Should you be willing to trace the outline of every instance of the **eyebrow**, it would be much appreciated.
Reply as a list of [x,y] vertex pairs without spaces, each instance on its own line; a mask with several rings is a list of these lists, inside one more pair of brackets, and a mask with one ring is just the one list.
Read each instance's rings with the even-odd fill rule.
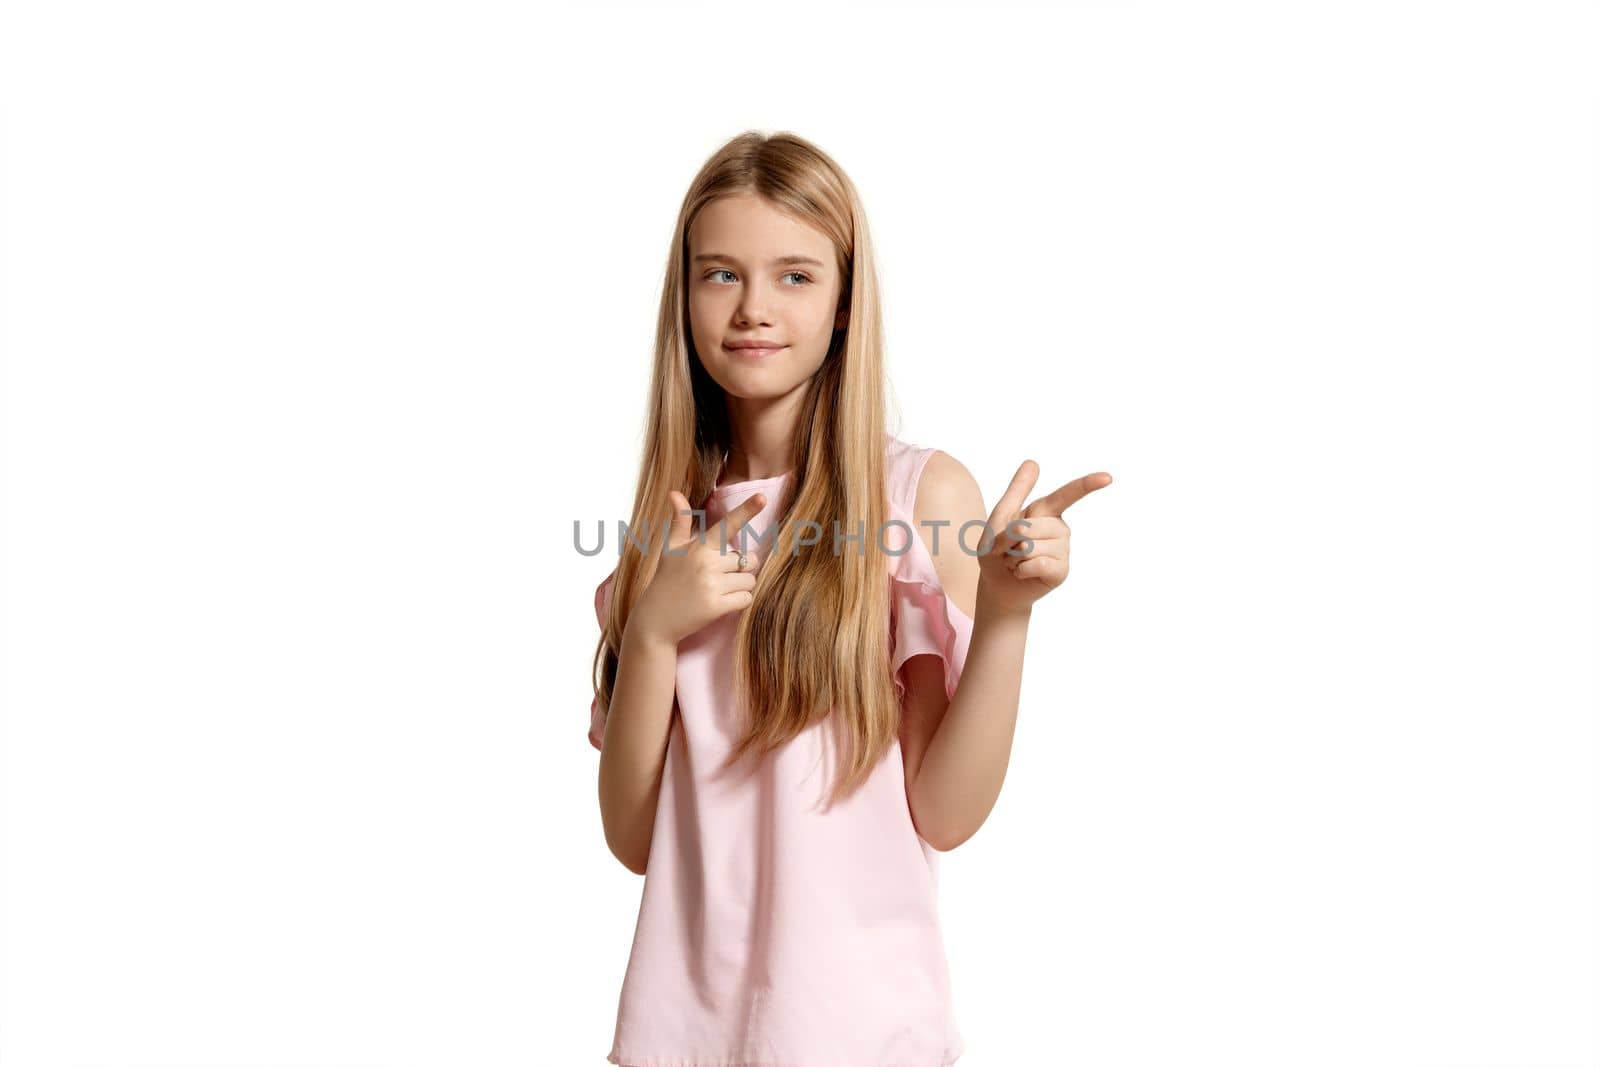
[[[806,264],[821,268],[827,266],[822,262],[812,257],[794,254],[777,257],[772,262],[772,266],[783,265]],[[700,253],[692,258],[695,263],[707,261],[717,261],[732,262],[739,266],[739,261],[735,258],[724,253],[716,252]]]

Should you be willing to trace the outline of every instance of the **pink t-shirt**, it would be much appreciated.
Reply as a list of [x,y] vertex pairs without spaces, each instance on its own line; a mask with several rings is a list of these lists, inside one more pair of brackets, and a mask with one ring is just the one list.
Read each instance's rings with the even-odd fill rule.
[[[759,761],[752,774],[716,774],[740,731],[731,699],[733,611],[679,643],[676,714],[672,721],[634,940],[622,987],[609,1063],[629,1067],[946,1067],[962,1055],[937,908],[938,852],[917,833],[909,811],[898,741],[857,792],[823,812],[836,761],[820,722]],[[888,518],[906,523],[883,533],[890,554],[892,669],[903,696],[903,665],[912,656],[931,653],[944,661],[946,695],[953,695],[966,659],[973,623],[945,593],[912,512],[918,478],[933,451],[887,436]],[[768,498],[749,526],[746,551],[761,560],[774,546],[760,541],[788,498],[790,474],[720,486],[705,504],[708,536],[715,539],[717,518],[758,490]],[[590,741],[599,749],[606,724],[596,702],[591,708]],[[610,576],[596,590],[595,607],[602,624],[609,605]],[[938,527],[938,551],[957,551],[954,526]]]

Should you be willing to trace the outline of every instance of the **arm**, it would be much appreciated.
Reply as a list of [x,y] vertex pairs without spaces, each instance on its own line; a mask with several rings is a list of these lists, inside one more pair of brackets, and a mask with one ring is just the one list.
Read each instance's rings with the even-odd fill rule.
[[675,699],[677,645],[650,632],[634,618],[624,632],[599,761],[598,787],[602,821],[608,847],[622,864],[635,874],[645,874]]
[[[957,545],[955,538],[964,522],[987,519],[979,485],[965,467],[946,453],[938,452],[928,459],[919,481],[914,508],[917,531],[927,545],[949,600],[973,620],[972,637],[960,682],[952,699],[945,700],[943,668],[936,656],[916,656],[907,661],[905,724],[901,736],[909,805],[920,836],[941,851],[950,851],[971,837],[986,820],[997,799],[1005,777],[1014,736],[1030,610],[1000,609],[981,595],[979,560]],[[948,520],[949,525],[940,528],[937,553],[926,521]],[[966,536],[967,547],[977,551],[980,528],[970,528]]]
[[[678,642],[717,619],[750,607],[756,582],[755,572],[737,571],[733,555],[723,550],[721,539],[694,533],[688,501],[679,490],[670,490],[664,503],[672,510],[670,528],[657,551],[655,574],[629,613],[619,647],[611,703],[604,721],[598,784],[602,819],[609,848],[631,872],[642,875],[646,872],[675,704]],[[732,540],[767,502],[758,491],[727,513],[721,520]]]

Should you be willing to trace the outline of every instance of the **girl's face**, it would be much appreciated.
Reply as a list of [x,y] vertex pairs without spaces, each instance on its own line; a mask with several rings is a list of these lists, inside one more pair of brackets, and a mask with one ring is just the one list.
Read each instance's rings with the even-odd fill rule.
[[[843,328],[848,312],[838,307],[842,285],[831,240],[817,230],[785,214],[752,193],[713,200],[699,212],[689,230],[687,289],[691,335],[698,357],[708,374],[732,397],[768,400],[786,395],[809,380],[825,360],[836,328]],[[738,342],[770,342],[778,348],[738,348]]]

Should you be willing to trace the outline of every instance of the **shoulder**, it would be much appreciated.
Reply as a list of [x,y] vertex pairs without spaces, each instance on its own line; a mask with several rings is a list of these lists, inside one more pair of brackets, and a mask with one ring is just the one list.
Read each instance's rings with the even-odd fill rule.
[[985,523],[988,516],[979,484],[968,468],[952,455],[939,449],[928,449],[915,484],[913,511],[916,529],[928,548],[941,582],[950,598],[970,617],[975,607],[979,570],[977,558],[973,554],[982,538],[981,529],[970,526],[964,536],[961,529],[969,523]]
[[965,465],[948,453],[939,449],[928,449],[914,488],[914,511],[918,518],[953,519],[960,515],[963,521],[970,517],[987,518],[978,481]]
[[962,463],[945,451],[912,443],[887,434],[886,474],[891,503],[905,512],[915,511],[920,518],[925,511],[936,519],[928,509],[945,510],[952,506],[971,505],[975,499],[981,508],[981,497],[976,480]]

